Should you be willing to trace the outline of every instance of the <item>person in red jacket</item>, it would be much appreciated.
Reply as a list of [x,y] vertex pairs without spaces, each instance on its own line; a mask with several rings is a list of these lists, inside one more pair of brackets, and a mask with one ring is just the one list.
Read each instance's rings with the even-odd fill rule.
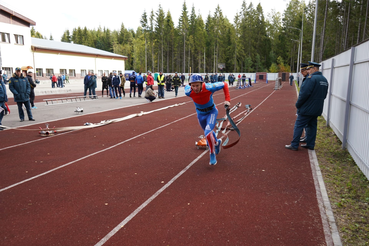
[[147,72],[148,76],[147,74],[147,79],[146,90],[151,86],[155,85],[154,84],[154,79],[151,74],[151,71],[149,71]]
[[55,88],[55,86],[58,80],[56,76],[55,75],[54,73],[52,76],[52,88]]

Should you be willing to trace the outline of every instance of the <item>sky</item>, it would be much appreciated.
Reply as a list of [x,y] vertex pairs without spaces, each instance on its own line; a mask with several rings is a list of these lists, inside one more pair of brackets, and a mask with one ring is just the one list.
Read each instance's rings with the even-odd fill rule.
[[[119,30],[122,23],[127,28],[136,30],[140,25],[140,19],[145,9],[149,16],[151,10],[157,11],[160,3],[165,13],[170,10],[174,22],[177,27],[184,0],[133,0],[129,1],[125,0],[105,0],[99,1],[93,0],[89,1],[73,0],[52,1],[50,0],[36,0],[32,1],[24,0],[0,0],[0,4],[4,5],[13,10],[36,22],[35,30],[48,38],[52,35],[54,40],[60,41],[65,30],[72,32],[74,28],[86,26],[89,29],[97,29],[99,26],[108,28],[111,30]],[[196,14],[200,14],[205,21],[209,13],[213,15],[218,4],[229,21],[233,24],[234,16],[240,10],[243,0],[199,0],[195,1],[189,0],[185,0],[189,15],[191,12],[192,6],[195,6]],[[252,2],[255,8],[260,1],[266,19],[272,9],[283,14],[289,0],[247,0],[246,5]]]

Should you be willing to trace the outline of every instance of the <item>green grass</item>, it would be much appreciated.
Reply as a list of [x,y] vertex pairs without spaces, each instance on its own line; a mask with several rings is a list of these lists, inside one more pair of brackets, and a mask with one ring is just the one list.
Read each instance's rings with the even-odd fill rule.
[[347,150],[342,150],[340,141],[329,127],[326,127],[326,122],[322,117],[318,117],[318,132],[316,142],[316,152],[335,218],[343,245],[369,245],[369,181],[358,167]]

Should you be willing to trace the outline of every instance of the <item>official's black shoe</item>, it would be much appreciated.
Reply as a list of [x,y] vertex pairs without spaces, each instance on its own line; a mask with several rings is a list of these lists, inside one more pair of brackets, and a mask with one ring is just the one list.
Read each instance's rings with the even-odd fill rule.
[[298,149],[293,147],[290,145],[285,145],[285,148],[290,150],[297,151]]
[[306,145],[308,144],[301,144],[301,147],[312,150],[313,150],[315,149]]
[[25,119],[21,119],[20,122],[23,122],[24,120]]
[[29,119],[29,121],[35,121],[35,119],[31,118],[33,119]]

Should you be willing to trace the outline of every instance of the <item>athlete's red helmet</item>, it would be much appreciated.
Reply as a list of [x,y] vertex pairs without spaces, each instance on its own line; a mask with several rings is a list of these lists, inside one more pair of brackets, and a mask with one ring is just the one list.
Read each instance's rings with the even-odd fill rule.
[[189,84],[190,84],[194,82],[204,82],[202,76],[199,74],[194,74],[190,76],[190,79]]

